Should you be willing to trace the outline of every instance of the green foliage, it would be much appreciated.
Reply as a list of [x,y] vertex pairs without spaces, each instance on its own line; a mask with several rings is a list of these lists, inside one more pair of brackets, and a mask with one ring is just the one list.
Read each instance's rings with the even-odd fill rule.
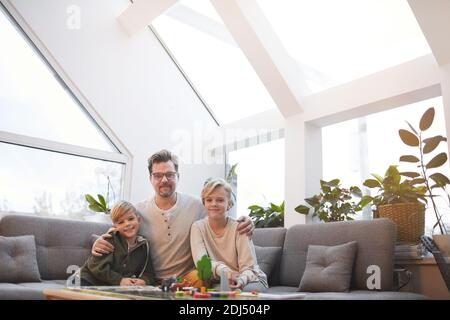
[[91,195],[86,193],[85,198],[86,200],[89,204],[89,209],[95,212],[101,212],[107,214],[111,213],[110,212],[110,208],[108,208],[105,198],[100,194],[97,195],[98,199],[96,199]]
[[[356,186],[352,186],[348,189],[341,187],[339,179],[335,179],[328,182],[320,179],[321,193],[305,199],[305,200],[310,207],[304,205],[300,205],[295,208],[296,212],[307,215],[312,210],[312,217],[318,217],[321,221],[328,222],[352,220],[354,219],[350,216],[361,210],[371,201],[365,196],[363,197],[360,189]],[[360,202],[355,202],[353,198],[361,198]]]
[[[375,197],[365,196],[366,201],[371,202],[376,206],[388,204],[415,202],[426,202],[425,196],[426,188],[423,186],[416,186],[414,185],[423,183],[423,181],[419,179],[405,180],[402,181],[402,174],[398,171],[397,166],[391,165],[385,173],[384,178],[376,174],[371,175],[376,179],[368,179],[362,184],[370,189],[377,189],[377,194]],[[419,176],[412,172],[408,172],[407,176],[414,178]]]
[[284,227],[284,200],[280,206],[276,205],[271,202],[269,207],[263,207],[258,205],[254,205],[247,207],[250,211],[249,216],[253,221],[256,228]]
[[[399,130],[399,134],[402,141],[408,146],[416,148],[417,156],[413,155],[403,155],[399,158],[401,162],[408,162],[413,164],[416,171],[402,172],[401,175],[411,178],[410,183],[414,185],[419,184],[425,189],[424,196],[430,199],[437,221],[433,228],[439,227],[441,233],[446,235],[447,231],[442,220],[442,216],[439,212],[434,200],[436,196],[433,192],[434,189],[441,188],[447,193],[446,186],[450,184],[450,179],[443,174],[438,172],[430,173],[429,170],[439,168],[447,162],[448,156],[444,151],[436,155],[431,154],[438,146],[442,142],[448,141],[446,137],[439,135],[431,137],[425,138],[424,133],[433,123],[435,112],[434,108],[430,107],[422,116],[419,123],[419,130],[417,130],[409,123],[407,123],[411,131],[403,129]],[[429,161],[424,159],[429,157]]]
[[236,164],[232,165],[232,166],[227,174],[226,181],[231,184],[233,180],[236,175],[236,168],[238,164],[237,162]]
[[203,255],[201,259],[197,261],[197,270],[199,279],[203,281],[209,281],[212,276],[212,266],[210,257],[207,255]]

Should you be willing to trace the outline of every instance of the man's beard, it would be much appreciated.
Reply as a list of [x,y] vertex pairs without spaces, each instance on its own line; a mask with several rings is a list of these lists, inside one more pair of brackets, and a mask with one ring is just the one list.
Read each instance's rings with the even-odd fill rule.
[[[164,198],[167,198],[173,195],[174,191],[175,191],[173,187],[169,185],[164,185],[162,186],[161,186],[159,191],[159,195]],[[167,188],[166,191],[162,191],[161,188],[163,188],[165,187]]]

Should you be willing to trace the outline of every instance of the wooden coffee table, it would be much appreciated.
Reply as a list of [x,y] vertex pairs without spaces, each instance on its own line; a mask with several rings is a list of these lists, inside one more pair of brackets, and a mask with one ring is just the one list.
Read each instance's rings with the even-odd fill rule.
[[[176,297],[175,293],[158,291],[146,290],[145,288],[137,289],[134,287],[111,289],[113,290],[84,287],[82,288],[47,289],[42,290],[48,300],[200,300],[191,296]],[[243,293],[230,298],[204,298],[207,300],[279,300],[290,299],[301,300],[305,298],[305,294],[298,293],[290,294],[264,294],[254,295],[250,293]]]

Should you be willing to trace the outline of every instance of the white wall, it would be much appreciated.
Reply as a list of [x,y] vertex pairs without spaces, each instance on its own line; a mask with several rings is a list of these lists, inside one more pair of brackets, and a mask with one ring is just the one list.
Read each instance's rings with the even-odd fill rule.
[[[130,201],[137,201],[147,197],[152,190],[149,184],[146,163],[148,157],[154,152],[162,148],[180,150],[180,136],[192,135],[195,121],[203,127],[216,126],[192,90],[149,29],[145,30],[130,38],[115,18],[131,3],[127,0],[41,0],[37,1],[21,0],[2,0],[31,36],[39,47],[52,62],[58,64],[57,69],[82,101],[88,102],[98,115],[132,156],[132,176],[130,190]],[[206,165],[198,156],[195,165],[189,158],[187,163],[181,165],[180,191],[198,194],[205,179],[210,176],[223,176],[223,165]],[[66,9],[75,3],[80,10],[80,29],[69,29],[66,22],[71,18]],[[196,148],[201,150],[202,142],[198,138]],[[194,147],[182,146],[185,150]]]

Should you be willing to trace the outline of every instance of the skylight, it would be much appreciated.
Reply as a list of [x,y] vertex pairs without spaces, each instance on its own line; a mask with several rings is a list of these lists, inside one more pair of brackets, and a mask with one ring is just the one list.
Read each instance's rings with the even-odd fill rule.
[[227,30],[220,17],[208,0],[185,0],[179,2],[162,15],[155,19],[152,24],[196,89],[209,107],[219,123],[224,124],[250,116],[276,107],[271,97],[248,61]]
[[343,0],[339,1],[331,0],[300,0],[290,1],[256,0],[289,54],[296,60],[302,76],[307,84],[307,89],[303,88],[302,92],[313,93],[374,73],[430,53],[431,51],[406,0]]

